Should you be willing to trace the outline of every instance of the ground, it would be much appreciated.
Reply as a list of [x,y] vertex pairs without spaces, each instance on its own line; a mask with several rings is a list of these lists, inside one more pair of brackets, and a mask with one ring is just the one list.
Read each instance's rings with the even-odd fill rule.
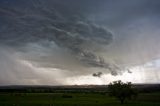
[[[114,98],[110,97],[106,94],[102,93],[0,93],[0,106],[122,106],[119,101],[118,101]],[[155,92],[157,93],[141,93],[136,100],[127,101],[123,106],[160,106],[160,92]]]

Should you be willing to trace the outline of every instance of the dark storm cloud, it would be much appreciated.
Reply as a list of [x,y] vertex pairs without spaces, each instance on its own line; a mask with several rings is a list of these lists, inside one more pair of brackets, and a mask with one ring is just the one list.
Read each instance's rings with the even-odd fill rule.
[[91,74],[94,76],[92,77],[100,77],[104,74],[102,72],[99,72]]
[[[152,0],[133,0],[135,1],[129,0],[120,0],[122,1],[114,0],[110,0],[108,1],[104,1],[104,3],[99,6],[97,10],[97,14],[96,15],[94,10],[89,15],[90,18],[97,23],[101,24],[112,30],[114,34],[114,40],[107,52],[108,54],[110,51],[110,54],[115,60],[120,61],[125,61],[124,64],[142,64],[155,58],[159,58],[159,43],[154,43],[159,41],[159,34],[160,20],[159,22],[160,16],[160,1],[156,0],[150,1]],[[118,59],[114,58],[118,57]],[[121,64],[120,62],[118,63]]]
[[[98,67],[108,69],[112,75],[118,75],[117,71],[119,71],[116,65],[113,65],[104,61],[103,57],[96,54],[96,50],[101,48],[102,45],[107,45],[112,42],[112,34],[104,28],[100,26],[95,24],[87,19],[83,13],[81,9],[76,8],[77,3],[73,1],[73,7],[70,7],[70,4],[68,2],[52,1],[44,1],[40,0],[36,1],[33,0],[25,1],[24,2],[15,0],[15,2],[10,2],[4,1],[3,5],[0,9],[0,17],[2,24],[1,23],[0,40],[1,44],[10,46],[23,51],[22,47],[29,43],[34,43],[44,41],[46,40],[50,42],[54,42],[58,47],[69,50],[75,59],[76,58],[84,67]],[[75,10],[72,9],[74,6]],[[78,6],[81,7],[81,4]]]
[[[139,66],[154,59],[158,59],[160,57],[160,53],[159,49],[160,45],[159,41],[160,39],[159,35],[160,19],[160,0],[0,0],[0,77],[0,83],[7,83],[16,82],[21,84],[22,82],[28,83],[45,84],[43,83],[51,84],[52,82],[55,84],[62,84],[66,78],[74,76],[75,77],[94,74],[96,76],[100,76],[102,75],[96,72],[102,72],[104,75],[110,73],[115,76],[120,75],[125,71],[134,74],[134,70],[130,71],[129,67]],[[27,77],[32,76],[32,78],[26,78],[24,74],[27,74]],[[49,79],[42,75],[50,76]],[[59,77],[64,80],[60,82]],[[4,77],[11,77],[8,80]],[[24,80],[17,81],[22,78]]]
[[[150,16],[155,16],[160,15],[159,13],[160,7],[160,1],[158,0],[150,1],[152,0],[133,0],[135,1],[129,0],[99,0],[104,3],[100,3],[100,6],[93,6],[91,10],[94,10],[89,14],[92,19],[97,22],[112,28],[119,28],[124,25],[128,25],[128,22],[130,22],[137,19]],[[97,14],[94,14],[96,10]]]

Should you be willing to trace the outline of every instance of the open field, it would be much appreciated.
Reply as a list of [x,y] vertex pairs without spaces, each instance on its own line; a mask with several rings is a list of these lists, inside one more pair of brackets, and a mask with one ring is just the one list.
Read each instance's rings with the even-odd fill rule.
[[[3,87],[0,87],[0,106],[122,106],[119,101],[118,101],[114,98],[108,96],[107,90],[106,86],[52,86],[41,86],[7,86]],[[128,101],[128,99],[123,105],[124,106],[160,106],[160,85],[137,85],[139,86],[134,86],[139,89],[140,92],[137,98],[138,99]]]
[[[119,106],[121,105],[120,102],[115,99],[110,97],[106,94],[90,93],[1,93],[0,96],[0,106]],[[126,101],[128,102],[122,105],[126,106],[160,106],[160,93],[142,93],[144,94],[140,94],[136,100],[128,101]]]

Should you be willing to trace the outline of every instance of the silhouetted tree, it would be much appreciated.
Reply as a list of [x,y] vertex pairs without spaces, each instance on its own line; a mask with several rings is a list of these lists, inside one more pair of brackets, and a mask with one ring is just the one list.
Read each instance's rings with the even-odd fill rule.
[[136,97],[137,96],[137,92],[132,86],[131,82],[124,83],[120,80],[118,81],[114,81],[114,82],[109,84],[108,87],[109,95],[112,96],[116,97],[117,99],[121,101],[121,104],[123,104],[126,99],[132,99],[132,97]]

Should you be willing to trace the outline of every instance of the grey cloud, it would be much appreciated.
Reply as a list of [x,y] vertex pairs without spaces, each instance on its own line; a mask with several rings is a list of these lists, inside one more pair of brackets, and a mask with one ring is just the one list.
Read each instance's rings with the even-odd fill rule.
[[[132,1],[124,0],[120,1],[114,0],[78,0],[80,1],[71,0],[0,0],[0,46],[1,46],[0,50],[10,52],[14,51],[19,56],[15,56],[13,59],[8,55],[12,54],[5,55],[5,59],[1,57],[0,63],[4,66],[3,59],[7,61],[6,63],[15,65],[17,68],[18,64],[16,60],[25,60],[37,68],[55,68],[63,71],[64,78],[72,76],[89,75],[92,73],[97,73],[97,69],[104,74],[109,73],[115,76],[120,75],[125,71],[131,72],[125,67],[130,67],[138,65],[159,57],[159,31],[160,22],[159,24],[160,15],[159,10],[160,1],[142,0],[136,0]],[[40,75],[30,72],[38,79],[42,79],[41,82],[47,82],[47,79]],[[33,70],[23,65],[20,65],[22,70],[23,66],[27,70]],[[10,51],[6,50],[6,47],[13,49]],[[53,83],[59,83],[54,78]],[[17,73],[15,70],[21,70],[15,69],[12,74]],[[6,69],[11,71],[11,68],[7,67]],[[23,76],[22,73],[18,76]],[[3,82],[2,76],[1,81]],[[3,74],[2,70],[0,70]]]
[[99,72],[91,74],[95,77],[101,77],[103,73],[102,72]]
[[[52,84],[56,85],[65,84],[60,80],[57,79],[63,79],[64,77],[62,72],[61,71],[63,70],[61,70],[55,69],[57,68],[50,70],[48,67],[47,69],[39,67],[34,66],[33,64],[26,60],[24,60],[21,58],[22,54],[17,52],[15,49],[8,47],[5,46],[5,48],[1,46],[0,47],[0,67],[0,84],[3,85],[40,85],[44,84],[47,85]],[[57,73],[56,75],[53,73]],[[61,74],[63,75],[58,75]],[[23,56],[25,56],[24,54]]]
[[[60,9],[61,5],[63,6],[62,4],[58,4],[59,8],[58,6],[57,8],[54,3],[58,3],[56,2],[58,1],[46,3],[48,2],[39,1],[37,2],[33,1],[31,7],[30,5],[28,9],[24,6],[24,10],[21,6],[17,7],[12,6],[8,7],[7,5],[1,8],[0,7],[1,20],[4,23],[0,26],[2,27],[1,34],[0,38],[1,44],[6,45],[13,47],[15,47],[17,50],[24,51],[25,46],[29,43],[39,43],[45,41],[53,42],[61,48],[66,49],[74,56],[71,57],[77,59],[77,61],[85,67],[95,67],[104,68],[111,72],[113,74],[111,75],[116,75],[117,71],[121,71],[116,69],[116,67],[109,63],[105,62],[102,56],[97,55],[96,50],[100,50],[101,46],[110,44],[112,41],[112,34],[104,28],[90,21],[77,10],[77,14],[73,14],[73,12],[76,13],[76,11],[70,11],[70,9],[69,8],[67,12],[67,7],[64,7],[68,5],[66,5]],[[56,7],[53,7],[48,3],[50,3],[54,5]],[[65,11],[66,13],[63,12]]]

